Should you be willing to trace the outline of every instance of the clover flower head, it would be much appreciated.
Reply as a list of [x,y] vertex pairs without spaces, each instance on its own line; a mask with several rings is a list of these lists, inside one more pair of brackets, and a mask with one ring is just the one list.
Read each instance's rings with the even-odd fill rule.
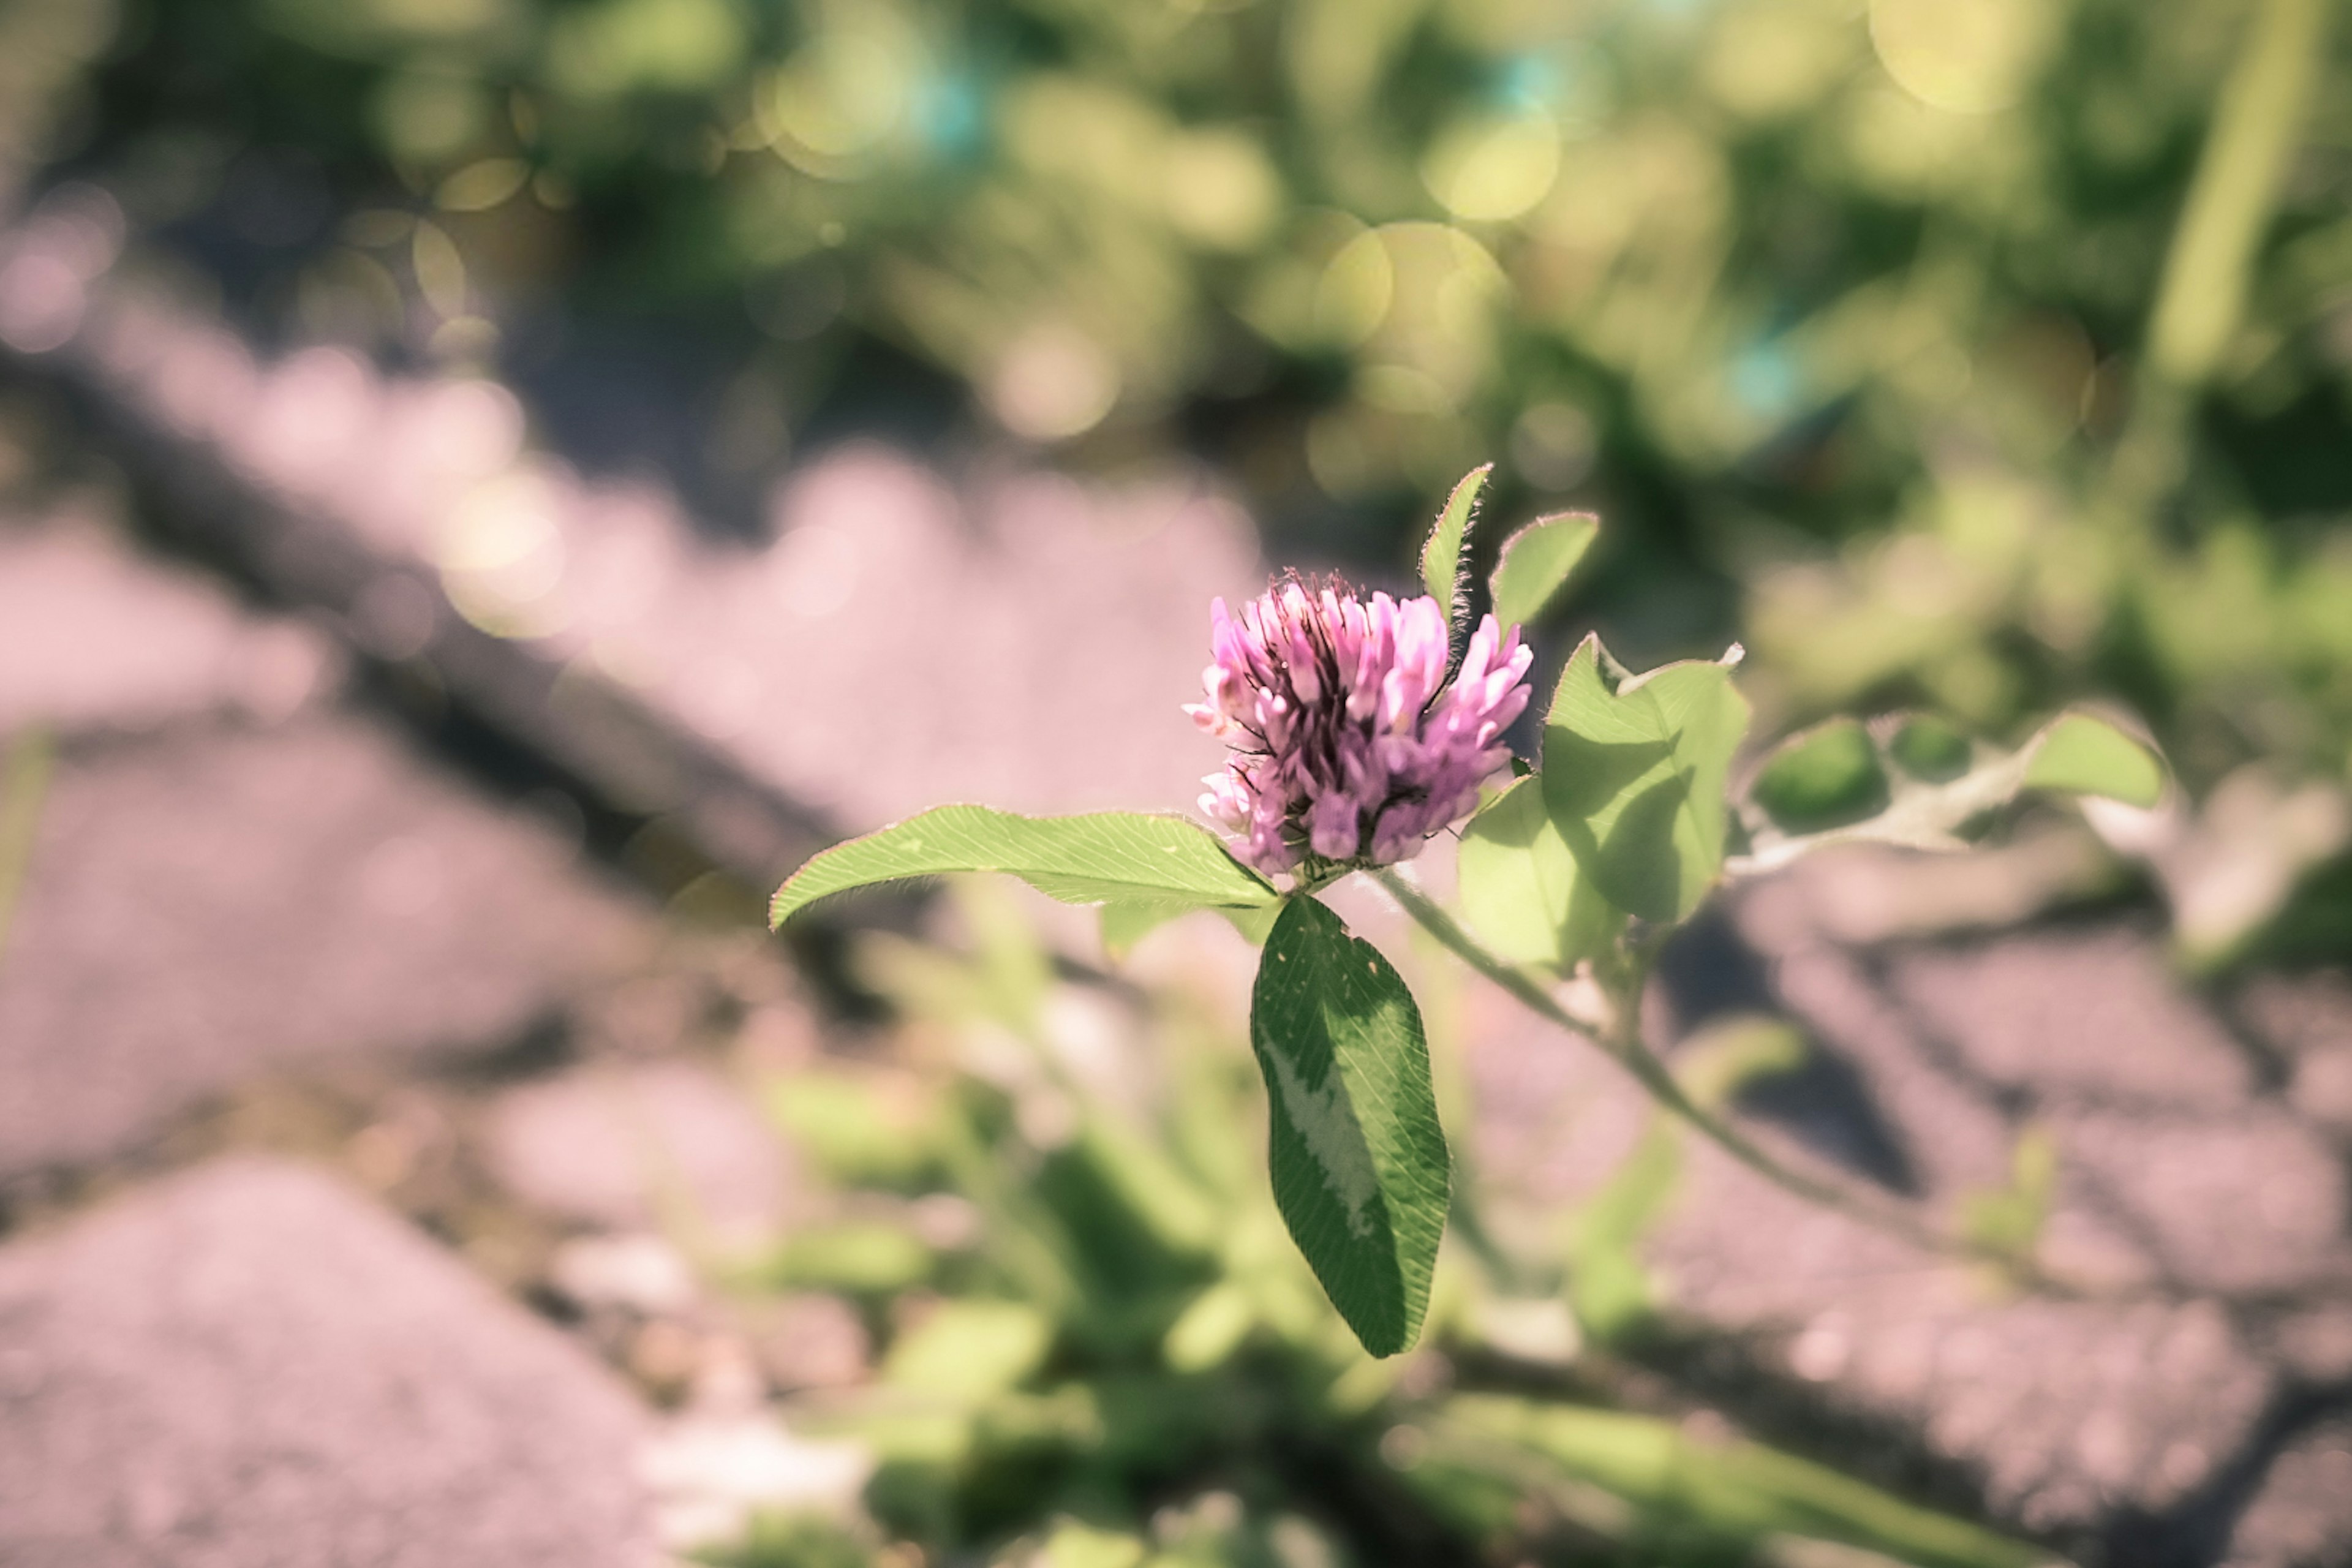
[[1234,853],[1263,872],[1296,870],[1309,855],[1325,862],[1386,864],[1412,858],[1426,839],[1474,808],[1480,784],[1509,759],[1500,735],[1528,704],[1531,651],[1487,615],[1473,634],[1458,673],[1447,684],[1447,612],[1432,597],[1394,600],[1382,592],[1363,600],[1336,581],[1318,588],[1292,576],[1232,614],[1222,598],[1212,608],[1213,661],[1203,673],[1206,701],[1185,708],[1201,726],[1234,749],[1223,771],[1207,776],[1199,806],[1209,817],[1241,836]]

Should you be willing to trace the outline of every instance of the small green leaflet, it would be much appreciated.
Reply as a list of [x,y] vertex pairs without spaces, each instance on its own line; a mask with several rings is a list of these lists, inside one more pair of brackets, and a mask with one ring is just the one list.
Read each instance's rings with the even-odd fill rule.
[[1975,747],[1969,738],[1954,726],[1932,715],[1916,714],[1893,720],[1893,731],[1885,747],[1886,756],[1900,772],[1926,783],[1947,783],[1967,772],[1973,759]]
[[1286,902],[1266,942],[1253,994],[1251,1036],[1270,1098],[1270,1171],[1276,1201],[1290,1233],[1331,1300],[1369,1353],[1387,1357],[1411,1347],[1421,1328],[1449,1200],[1450,1164],[1438,1118],[1421,1016],[1402,978],[1370,944],[1350,936],[1338,916],[1310,896]]
[[1573,857],[1547,816],[1539,781],[1523,777],[1514,782],[1475,816],[1464,832],[1458,861],[1459,900],[1466,921],[1495,953],[1509,962],[1565,971],[1606,948],[1623,919],[1581,874]]
[[2062,715],[2029,746],[2032,759],[2023,776],[2023,787],[2102,796],[2143,808],[2154,807],[2162,795],[2164,781],[2162,766],[2147,747],[2110,723],[2087,713],[2072,712]]
[[1472,470],[1458,482],[1435,521],[1423,547],[1420,564],[1424,591],[1444,608],[1458,645],[1464,630],[1461,624],[1467,604],[1469,532],[1480,493],[1494,467],[1488,463]]
[[1749,721],[1750,707],[1732,684],[1733,662],[1685,662],[1665,666],[1611,689],[1598,637],[1587,637],[1564,668],[1544,731],[1541,780],[1550,818],[1583,871],[1607,899],[1627,912],[1655,921],[1680,921],[1694,910],[1720,873],[1726,818],[1725,790],[1730,762]]
[[940,806],[817,854],[801,867],[776,893],[769,910],[772,928],[818,898],[869,885],[943,873],[989,871],[1013,874],[1061,901],[1156,908],[1176,912],[1203,907],[1246,908],[1269,904],[1276,896],[1270,885],[1232,858],[1214,834],[1176,816],[1118,813],[1034,819],[971,805]]
[[1599,522],[1591,513],[1560,513],[1537,519],[1507,540],[1490,582],[1495,616],[1504,627],[1532,623],[1556,597],[1597,536]]
[[1820,832],[1864,820],[1885,809],[1891,798],[1890,776],[1866,729],[1855,720],[1839,717],[1782,742],[1759,772],[1748,794],[1776,825],[1790,832]]
[[1749,847],[1733,868],[1747,875],[1775,868],[1815,848],[1845,842],[1876,842],[1933,851],[1965,848],[1961,831],[1976,819],[2009,805],[2027,789],[2097,795],[2144,807],[2156,804],[2165,788],[2163,764],[2144,743],[2104,719],[2078,710],[2060,715],[2011,753],[1972,743],[1939,720],[1919,715],[1889,716],[1865,726],[1838,720],[1785,741],[1766,758],[1738,804]]

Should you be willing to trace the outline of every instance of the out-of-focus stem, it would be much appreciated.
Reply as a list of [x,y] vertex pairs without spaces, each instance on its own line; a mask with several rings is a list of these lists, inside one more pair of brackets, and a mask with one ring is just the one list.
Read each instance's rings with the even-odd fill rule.
[[2253,258],[2262,241],[2326,56],[2332,0],[2263,0],[2223,87],[2167,258],[2126,429],[2116,449],[2100,507],[2110,523],[2133,542],[2145,537],[2153,515],[2183,476],[2186,438],[2195,395],[2215,374],[2242,319]]
[[1910,1215],[1786,1165],[1713,1111],[1695,1101],[1640,1037],[1639,1002],[1648,978],[1653,953],[1637,944],[1613,992],[1612,1017],[1598,1024],[1574,1016],[1535,976],[1491,953],[1412,882],[1391,867],[1373,873],[1412,919],[1451,952],[1543,1017],[1596,1045],[1632,1073],[1655,1100],[1738,1162],[1787,1192],[1930,1251],[1997,1267],[2022,1283],[2057,1294],[2078,1293],[2010,1252],[1949,1233]]
[[53,741],[46,730],[35,726],[20,731],[7,750],[5,772],[0,773],[0,954],[5,954],[12,917],[28,873],[54,752]]

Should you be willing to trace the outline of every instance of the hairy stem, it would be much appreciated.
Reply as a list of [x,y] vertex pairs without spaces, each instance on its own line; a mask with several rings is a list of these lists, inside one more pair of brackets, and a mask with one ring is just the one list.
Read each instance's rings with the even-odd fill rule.
[[1640,1037],[1639,1003],[1651,966],[1652,952],[1637,946],[1618,985],[1613,985],[1614,1016],[1602,1023],[1580,1019],[1568,1010],[1534,975],[1488,952],[1447,912],[1394,868],[1381,868],[1373,873],[1416,922],[1444,947],[1549,1022],[1593,1043],[1631,1072],[1657,1102],[1747,1168],[1790,1194],[1933,1252],[1997,1266],[2021,1283],[2058,1294],[2078,1293],[2047,1276],[2029,1259],[1952,1234],[1907,1213],[1788,1166],[1716,1113],[1695,1101]]

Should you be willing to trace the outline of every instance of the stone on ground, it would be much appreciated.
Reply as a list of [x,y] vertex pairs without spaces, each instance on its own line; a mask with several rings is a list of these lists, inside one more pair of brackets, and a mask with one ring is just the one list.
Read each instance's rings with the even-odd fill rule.
[[44,800],[30,868],[0,963],[0,1177],[128,1152],[176,1115],[260,1072],[335,1061],[497,1049],[557,1020],[567,1002],[633,962],[649,936],[646,919],[551,832],[458,786],[369,721],[329,713],[265,731],[173,730],[142,742],[66,749]]
[[743,1088],[698,1062],[665,1061],[633,1064],[595,1063],[505,1091],[490,1110],[488,1152],[493,1171],[510,1192],[533,1207],[569,1221],[614,1230],[668,1228],[698,1242],[734,1252],[772,1240],[785,1219],[793,1173],[783,1143]]
[[655,1562],[650,1506],[638,1475],[650,1419],[600,1365],[385,1213],[303,1166],[232,1157],[157,1184],[50,1233],[0,1247],[0,1560],[26,1568],[277,1568],[333,1563],[376,1568],[635,1568]]
[[285,718],[331,680],[335,659],[324,637],[290,621],[263,618],[242,611],[216,582],[134,556],[121,538],[90,518],[65,518],[30,525],[0,522],[0,739],[34,724],[73,733],[141,731],[164,722],[199,717]]

